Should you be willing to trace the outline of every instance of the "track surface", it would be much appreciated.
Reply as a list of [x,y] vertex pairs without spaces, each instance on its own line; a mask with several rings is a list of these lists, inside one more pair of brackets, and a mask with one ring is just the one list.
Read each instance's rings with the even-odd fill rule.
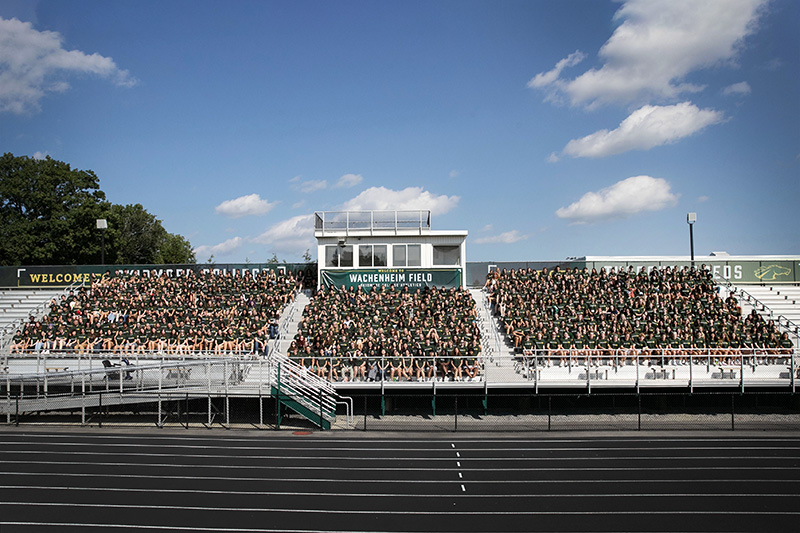
[[388,531],[717,531],[800,531],[800,439],[794,434],[763,434],[759,436],[595,436],[455,438],[442,434],[421,438],[316,434],[308,436],[187,432],[110,433],[106,432],[52,433],[0,429],[0,533],[42,531],[110,531],[128,529],[151,531]]

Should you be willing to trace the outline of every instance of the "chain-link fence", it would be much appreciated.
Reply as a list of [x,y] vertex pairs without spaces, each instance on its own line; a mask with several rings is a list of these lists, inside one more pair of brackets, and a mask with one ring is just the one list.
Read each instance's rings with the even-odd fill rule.
[[304,411],[292,402],[293,397],[284,393],[280,399],[268,394],[215,396],[184,391],[171,394],[130,396],[121,404],[113,392],[99,391],[88,397],[83,405],[60,404],[54,397],[46,410],[37,411],[24,409],[25,399],[12,389],[3,400],[8,407],[2,422],[12,425],[66,425],[100,427],[150,427],[273,430],[319,430],[350,431],[513,432],[588,431],[709,430],[800,430],[800,395],[777,392],[630,393],[562,394],[536,394],[525,392],[483,394],[476,391],[449,391],[437,394],[368,392],[351,396],[352,405],[338,405],[336,419],[331,419],[326,412]]
[[425,395],[415,394],[367,395],[354,397],[356,429],[364,431],[444,431],[459,432],[478,431],[489,432],[666,430],[726,430],[747,429],[800,430],[800,396],[787,393],[724,393],[690,394],[679,393],[625,394],[453,394]]

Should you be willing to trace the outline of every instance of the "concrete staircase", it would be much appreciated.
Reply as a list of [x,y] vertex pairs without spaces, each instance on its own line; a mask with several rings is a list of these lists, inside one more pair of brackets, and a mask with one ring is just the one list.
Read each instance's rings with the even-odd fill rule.
[[489,305],[487,293],[482,289],[473,288],[468,290],[475,301],[482,341],[482,349],[484,360],[485,378],[490,383],[527,383],[528,380],[518,362],[513,350],[509,344],[498,320],[492,314]]

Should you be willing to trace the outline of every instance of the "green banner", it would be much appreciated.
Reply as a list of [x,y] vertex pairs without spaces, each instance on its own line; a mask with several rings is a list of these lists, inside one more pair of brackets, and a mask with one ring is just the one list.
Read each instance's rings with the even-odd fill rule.
[[[695,259],[695,267],[699,269],[704,265],[707,270],[711,272],[715,282],[721,282],[727,280],[735,284],[767,284],[794,283],[800,282],[800,262],[789,259],[761,260],[720,260],[704,257]],[[680,268],[690,265],[689,261],[596,261],[587,263],[587,267],[599,270],[602,266],[608,270],[612,267],[618,269],[633,266],[637,273],[641,267],[646,267],[648,271],[654,267],[663,268],[667,266]]]
[[417,290],[427,287],[458,287],[462,285],[462,269],[420,269],[388,268],[386,269],[330,270],[321,271],[322,284],[327,287],[341,287],[345,288],[358,287],[370,288],[374,286],[393,285],[399,289],[407,287],[411,290]]

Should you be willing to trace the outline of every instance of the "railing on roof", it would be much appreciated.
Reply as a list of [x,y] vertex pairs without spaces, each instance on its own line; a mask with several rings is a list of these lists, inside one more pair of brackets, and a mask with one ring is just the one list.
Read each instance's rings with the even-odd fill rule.
[[355,231],[382,231],[389,230],[393,231],[404,230],[429,230],[431,226],[431,210],[402,210],[400,211],[335,211],[315,212],[315,230],[324,232],[329,231],[337,233]]

